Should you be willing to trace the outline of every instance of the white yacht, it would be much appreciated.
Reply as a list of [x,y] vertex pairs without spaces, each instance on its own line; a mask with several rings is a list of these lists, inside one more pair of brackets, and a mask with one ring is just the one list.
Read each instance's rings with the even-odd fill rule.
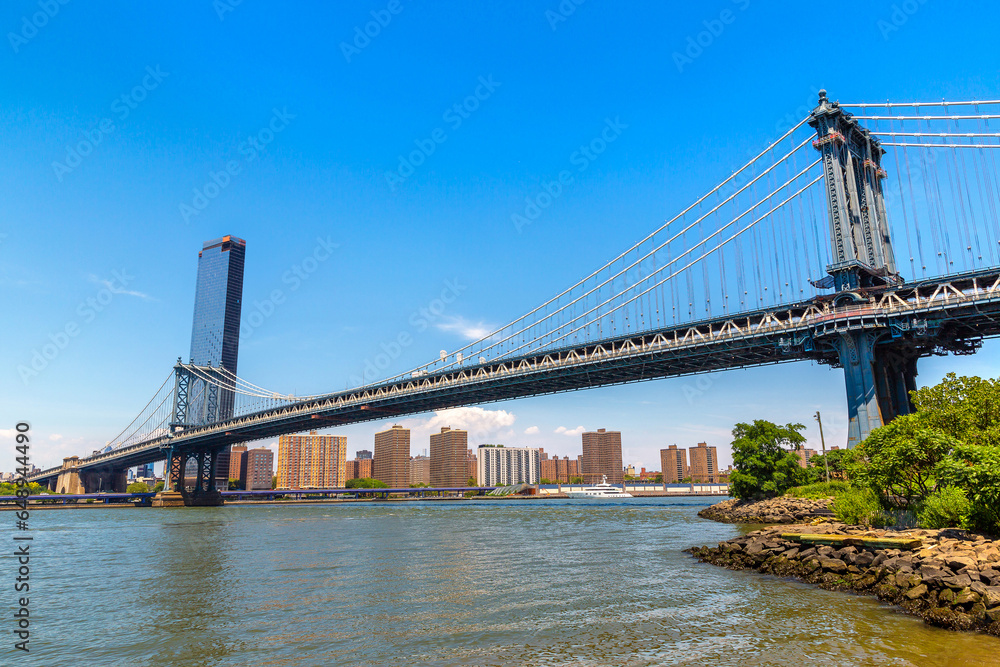
[[618,498],[632,498],[633,496],[622,489],[608,483],[605,475],[602,475],[602,483],[587,487],[580,491],[574,491],[566,493],[569,498],[611,499]]

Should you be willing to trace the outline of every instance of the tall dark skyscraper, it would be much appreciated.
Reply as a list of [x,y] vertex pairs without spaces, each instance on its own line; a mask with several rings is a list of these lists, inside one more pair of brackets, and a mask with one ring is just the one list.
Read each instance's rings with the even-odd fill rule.
[[193,364],[201,366],[221,366],[236,374],[237,368],[246,241],[230,236],[205,242],[199,257],[190,357]]
[[[234,236],[225,236],[204,243],[199,255],[190,356],[191,363],[200,366],[222,367],[235,374],[237,369],[246,242]],[[212,422],[227,419],[233,415],[235,397],[231,391],[218,390],[217,414],[207,416]],[[226,449],[217,460],[216,483],[225,489],[228,482],[229,453]],[[210,388],[203,388],[201,396],[194,399],[194,414],[201,414],[201,406]]]

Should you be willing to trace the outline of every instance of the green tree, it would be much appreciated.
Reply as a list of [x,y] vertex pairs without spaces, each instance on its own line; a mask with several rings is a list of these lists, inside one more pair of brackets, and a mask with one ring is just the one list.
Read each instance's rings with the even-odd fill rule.
[[927,427],[936,429],[956,440],[969,445],[1000,445],[1000,381],[975,377],[959,377],[950,372],[937,386],[921,388],[910,394],[920,419]]
[[473,477],[469,477],[467,481],[467,486],[472,487],[473,487],[477,486],[477,482],[475,478]]
[[572,484],[582,484],[583,482],[583,478],[579,476],[571,478],[569,483]]
[[387,484],[379,480],[371,478],[357,478],[346,481],[345,488],[352,489],[373,489],[389,488]]
[[133,482],[127,486],[126,493],[148,493],[150,490],[148,485],[144,482]]
[[804,470],[799,466],[799,457],[784,448],[793,448],[806,440],[800,432],[806,428],[801,424],[789,424],[782,426],[763,420],[755,420],[752,424],[738,423],[733,430],[734,439],[732,445],[734,466],[735,470],[730,477],[730,492],[739,499],[762,499],[781,495],[790,488],[799,485],[805,478]]
[[960,442],[936,428],[928,426],[922,414],[912,414],[898,417],[888,424],[874,430],[871,435],[851,451],[847,463],[848,472],[854,484],[871,489],[887,506],[911,509],[934,490],[936,484],[935,469]]
[[661,474],[657,474],[654,478],[653,482],[658,483],[662,483],[663,481],[663,475]]
[[164,489],[165,485],[165,481],[160,481],[155,484],[153,488],[153,492],[160,492]]
[[825,481],[826,469],[825,464],[828,462],[831,481],[838,480],[845,480],[847,476],[845,465],[845,457],[848,453],[847,449],[829,450],[826,455],[817,455],[809,459],[807,471],[807,481],[811,484]]

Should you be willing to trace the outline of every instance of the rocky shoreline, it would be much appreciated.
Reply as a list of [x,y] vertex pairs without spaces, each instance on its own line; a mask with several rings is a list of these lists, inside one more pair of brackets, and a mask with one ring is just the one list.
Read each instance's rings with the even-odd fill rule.
[[[848,591],[876,597],[923,618],[929,625],[961,631],[979,631],[1000,637],[1000,541],[954,529],[893,531],[871,530],[834,523],[818,525],[796,525],[767,528],[721,543],[716,547],[697,547],[687,550],[701,561],[735,570],[754,570],[773,575],[796,578],[829,590]],[[894,539],[904,539],[912,543],[898,548],[886,543]],[[824,541],[840,541],[837,545],[815,544]]]
[[827,498],[814,500],[788,497],[777,497],[771,499],[756,501],[745,501],[736,499],[726,500],[699,511],[698,515],[703,518],[725,523],[768,524],[793,524],[834,517],[830,507],[833,498]]

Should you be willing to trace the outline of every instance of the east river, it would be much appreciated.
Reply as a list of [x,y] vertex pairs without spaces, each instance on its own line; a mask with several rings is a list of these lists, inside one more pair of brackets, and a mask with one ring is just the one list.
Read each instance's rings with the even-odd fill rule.
[[[681,550],[733,537],[741,528],[699,519],[696,513],[710,498],[603,501],[432,501],[173,509],[88,509],[32,512],[31,654],[14,655],[9,617],[2,664],[62,666],[167,665],[201,666],[462,665],[573,666],[720,665],[963,665],[1000,665],[1000,638],[936,630],[873,599],[824,591],[797,582],[699,564]],[[9,581],[13,579],[13,560],[6,554],[2,560]]]

